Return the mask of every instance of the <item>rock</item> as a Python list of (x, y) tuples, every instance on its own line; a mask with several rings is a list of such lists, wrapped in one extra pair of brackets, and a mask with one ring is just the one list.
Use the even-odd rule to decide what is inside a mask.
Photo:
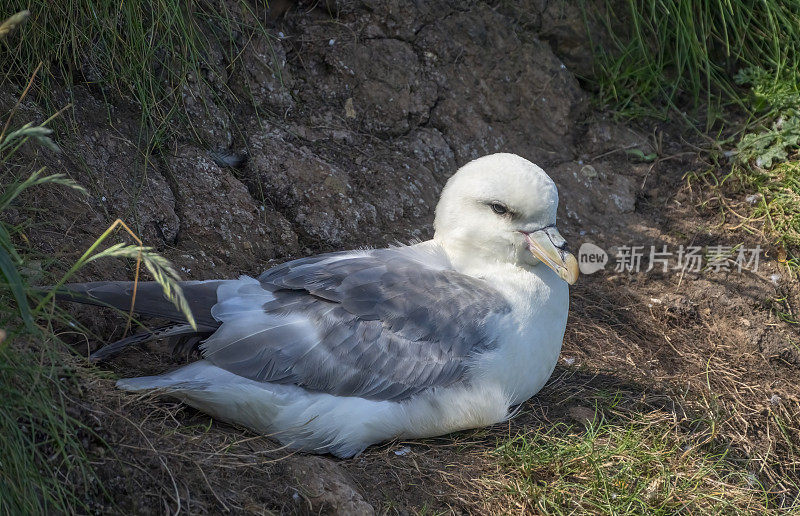
[(395, 148), (400, 152), (411, 152), (418, 161), (431, 171), (438, 182), (443, 185), (458, 167), (454, 153), (440, 131), (434, 128), (425, 127), (414, 131), (397, 142)]
[[(253, 195), (263, 195), (265, 203), (282, 213), (297, 229), (306, 247), (318, 251), (363, 245), (364, 241), (392, 243), (393, 238), (405, 240), (427, 236), (419, 233), (420, 227), (429, 228), (431, 216), (441, 187), (428, 169), (414, 158), (414, 151), (446, 161), (446, 150), (436, 146), (435, 132), (427, 144), (423, 141), (401, 150), (389, 151), (383, 146), (378, 146), (352, 135), (368, 160), (358, 158), (352, 161), (341, 156), (330, 156), (319, 148), (313, 149), (303, 141), (277, 127), (266, 132), (256, 133), (250, 138), (251, 159), (243, 178)], [(400, 219), (420, 221), (418, 224), (396, 225)], [(336, 131), (330, 131), (329, 138), (336, 139)]]
[(204, 146), (214, 148), (227, 148), (232, 142), (231, 120), (224, 106), (220, 106), (216, 100), (217, 96), (207, 82), (190, 76), (180, 87), (180, 92), (183, 109), (191, 122), (193, 130)]
[[(178, 92), (180, 96), (177, 100), (183, 109), (191, 127), (192, 139), (199, 139), (203, 146), (207, 148), (226, 148), (231, 145), (233, 136), (233, 122), (230, 115), (230, 105), (227, 85), (230, 80), (226, 59), (221, 48), (214, 45), (204, 57), (205, 62), (209, 66), (203, 66), (187, 74), (185, 81), (181, 83)], [(214, 38), (216, 37), (207, 33), (206, 37)]]
[(614, 205), (620, 213), (629, 213), (634, 211), (636, 202), (635, 183), (630, 177), (617, 174), (613, 178), (611, 189), (608, 195)]
[(364, 131), (375, 134), (398, 136), (427, 121), (437, 97), (437, 88), (435, 82), (423, 73), (418, 57), (409, 43), (394, 39), (375, 39), (364, 41), (350, 41), (342, 44), (341, 48), (330, 48), (324, 60), (332, 69), (331, 77), (338, 83), (337, 90), (343, 92), (352, 92), (352, 96), (344, 99), (335, 96), (335, 102), (345, 110), (350, 97), (353, 117)]
[(355, 193), (350, 183), (350, 177), (347, 172), (317, 156), (308, 148), (256, 135), (250, 141), (253, 157), (249, 166), (250, 189), (261, 188), (266, 204), (274, 207), (292, 223), (299, 227), (301, 232), (319, 245), (334, 247), (342, 244), (348, 235), (354, 234), (362, 221), (374, 225), (376, 218), (375, 211), (354, 206), (353, 197)]
[[(613, 162), (597, 161), (590, 166), (580, 162), (569, 162), (546, 169), (558, 186), (562, 198), (568, 201), (559, 205), (559, 225), (570, 225), (573, 231), (580, 230), (594, 233), (607, 231), (616, 226), (622, 226), (630, 223), (629, 214), (635, 210), (638, 185), (632, 177), (615, 172), (618, 168)], [(599, 215), (603, 215), (601, 223)]]
[(580, 171), (582, 176), (586, 178), (591, 179), (595, 178), (599, 175), (598, 174), (595, 168), (591, 165), (586, 165), (582, 166)]
[(651, 138), (621, 124), (606, 120), (596, 120), (588, 126), (583, 141), (583, 148), (585, 152), (594, 158), (607, 153), (618, 152), (623, 156), (628, 149), (638, 149), (646, 155), (655, 152)]
[[(65, 172), (89, 191), (89, 198), (78, 196), (60, 187), (58, 193), (59, 200), (50, 206), (59, 206), (60, 216), (68, 219), (67, 212), (81, 213), (81, 218), (91, 224), (81, 224), (85, 227), (93, 226), (87, 238), (87, 244), (95, 239), (118, 217), (129, 225), (147, 245), (158, 246), (175, 243), (180, 226), (174, 195), (162, 171), (153, 159), (145, 161), (133, 138), (119, 136), (136, 134), (138, 128), (135, 121), (128, 119), (123, 110), (107, 107), (82, 87), (76, 87), (74, 93), (73, 121), (76, 127), (84, 128), (71, 141), (64, 137), (57, 138), (70, 151), (57, 154), (50, 168), (52, 172)], [(107, 125), (108, 116), (116, 122), (114, 127)]]
[(603, 0), (590, 0), (582, 2), (575, 2), (567, 0), (535, 0), (523, 2), (501, 2), (495, 8), (510, 21), (510, 27), (523, 37), (527, 35), (534, 35), (548, 43), (555, 55), (564, 63), (565, 67), (580, 78), (591, 78), (594, 74), (593, 47), (601, 47), (607, 50), (614, 48), (613, 43), (607, 32), (604, 24), (600, 21), (605, 14), (607, 3)]
[(295, 43), (287, 58), (294, 77), (303, 74), (305, 80), (296, 82), (295, 97), (308, 115), (315, 127), (351, 128), (386, 141), (403, 140), (416, 131), (437, 130), (459, 164), (485, 154), (505, 150), (520, 154), (540, 163), (556, 163), (572, 157), (572, 140), (566, 135), (586, 109), (586, 99), (576, 80), (545, 43), (534, 38), (521, 39), (515, 31), (508, 30), (509, 20), (486, 4), (477, 4), (464, 10), (449, 4), (434, 7), (420, 2), (413, 10), (390, 1), (369, 2), (369, 12), (352, 7), (339, 16), (339, 25), (317, 23), (308, 17), (289, 17), (298, 36), (291, 38)]
[(345, 472), (338, 464), (327, 458), (310, 456), (301, 456), (290, 459), (287, 466), (289, 473), (294, 479), (299, 493), (310, 505), (310, 513), (319, 514), (365, 516), (376, 514), (374, 508), (368, 503), (364, 499)]
[[(175, 186), (178, 191), (181, 228), (179, 239), (180, 248), (185, 251), (207, 251), (214, 255), (189, 264), (183, 258), (180, 263), (195, 270), (200, 275), (219, 275), (215, 270), (221, 263), (240, 272), (256, 274), (262, 271), (253, 268), (279, 253), (297, 249), (297, 242), (290, 225), (281, 214), (270, 207), (257, 205), (245, 186), (227, 169), (220, 168), (207, 153), (197, 148), (185, 146), (179, 148), (167, 161)], [(194, 257), (203, 256), (195, 252)]]
[[(553, 51), (564, 63), (569, 70), (580, 77), (592, 77), (594, 73), (594, 61), (592, 49), (592, 45), (609, 48), (610, 41), (606, 34), (605, 27), (598, 23), (593, 15), (599, 9), (604, 9), (603, 2), (589, 2), (585, 5), (567, 0), (549, 0), (541, 14), (541, 28), (539, 34), (541, 38), (549, 43)], [(586, 27), (587, 20), (590, 25), (590, 31)]]
[(568, 409), (568, 416), (575, 421), (579, 423), (586, 424), (590, 424), (600, 417), (593, 408), (584, 406), (573, 406)]
[(458, 162), (464, 162), (489, 153), (508, 150), (521, 154), (541, 164), (563, 161), (572, 155), (571, 139), (567, 136), (573, 120), (582, 116), (585, 105), (585, 98), (573, 76), (562, 65), (547, 45), (537, 40), (523, 41), (507, 29), (507, 20), (487, 6), (480, 5), (467, 12), (458, 12), (422, 29), (416, 39), (416, 45), (437, 55), (437, 75), (439, 86), (439, 99), (431, 114), (431, 125), (442, 133), (452, 149)]
[(294, 102), (290, 93), (294, 84), (293, 74), (287, 67), (286, 49), (280, 39), (268, 38), (261, 34), (256, 33), (245, 48), (242, 58), (242, 80), (233, 82), (231, 86), (240, 98), (250, 98), (256, 106), (282, 113), (293, 106)]
[[(44, 159), (89, 188), (92, 199), (64, 203), (61, 224), (65, 230), (80, 216), (87, 244), (118, 216), (132, 222), (145, 242), (164, 251), (197, 277), (255, 273), (269, 262), (312, 252), (430, 237), (433, 212), (440, 189), (457, 167), (480, 155), (500, 151), (516, 152), (545, 166), (571, 160), (575, 153), (569, 130), (582, 118), (587, 103), (575, 79), (543, 41), (509, 29), (509, 18), (487, 5), (447, 1), (407, 5), (395, 0), (373, 0), (361, 3), (336, 3), (337, 24), (323, 13), (294, 8), (287, 12), (274, 38), (245, 29), (231, 35), (237, 59), (230, 64), (230, 49), (214, 47), (206, 57), (210, 67), (192, 72), (178, 94), (193, 125), (145, 160), (135, 144), (142, 134), (136, 105), (119, 98), (107, 111), (100, 92), (78, 87), (74, 96), (76, 124), (85, 129), (60, 157)], [(245, 150), (252, 160), (236, 169), (221, 169), (208, 157), (207, 150)], [(232, 4), (247, 27), (259, 22), (251, 11)], [(57, 249), (59, 241), (45, 234), (43, 249)]]

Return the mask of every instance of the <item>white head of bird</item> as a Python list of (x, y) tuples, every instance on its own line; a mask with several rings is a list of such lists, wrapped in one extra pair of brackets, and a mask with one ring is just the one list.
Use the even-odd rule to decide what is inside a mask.
[(566, 250), (566, 242), (556, 228), (556, 214), (558, 203), (558, 191), (552, 179), (537, 165), (517, 155), (502, 153), (482, 157), (464, 165), (448, 180), (437, 205), (434, 225), (435, 239), (455, 261), (493, 261), (512, 264), (528, 269), (544, 264), (569, 284), (573, 284), (578, 278), (578, 264), (574, 256)]

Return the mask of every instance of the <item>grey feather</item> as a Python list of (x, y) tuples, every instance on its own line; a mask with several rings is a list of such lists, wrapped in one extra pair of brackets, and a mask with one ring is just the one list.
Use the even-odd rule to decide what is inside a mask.
[[(402, 400), (428, 389), (450, 385), (463, 380), (472, 358), (497, 346), (492, 336), (485, 331), (487, 318), (510, 311), (507, 300), (487, 283), (452, 270), (445, 254), (407, 247), (348, 253), (333, 253), (292, 261), (269, 270), (258, 278), (181, 283), (185, 295), (199, 325), (199, 332), (190, 331), (183, 316), (164, 296), (156, 283), (140, 283), (135, 308), (138, 314), (169, 319), (176, 324), (127, 338), (100, 349), (92, 358), (104, 359), (133, 344), (164, 337), (177, 337), (194, 345), (204, 336), (214, 332), (200, 347), (205, 358), (220, 368), (257, 381), (295, 384), (310, 390), (341, 396), (356, 396), (377, 400)], [(101, 282), (69, 285), (57, 295), (59, 299), (129, 309), (133, 286), (132, 282)]]
[[(57, 300), (104, 306), (109, 306), (124, 311), (130, 310), (133, 295), (134, 283), (127, 281), (104, 281), (65, 285), (56, 295)], [(226, 280), (216, 280), (212, 281), (187, 281), (180, 284), (199, 329), (204, 331), (216, 329), (220, 323), (211, 316), (211, 309), (217, 302), (217, 288)], [(141, 315), (162, 318), (178, 323), (187, 323), (186, 317), (163, 294), (162, 287), (155, 282), (138, 282), (134, 307), (135, 312)]]
[[(222, 295), (214, 313), (223, 320), (223, 326), (201, 346), (205, 358), (217, 366), (239, 375), (259, 381), (297, 384), (307, 389), (342, 396), (356, 396), (378, 400), (401, 400), (430, 388), (450, 385), (463, 379), (472, 357), (497, 346), (492, 337), (484, 331), (487, 317), (509, 311), (509, 304), (497, 291), (484, 282), (448, 269), (445, 254), (417, 257), (408, 248), (376, 250), (362, 253), (336, 253), (292, 261), (269, 270), (254, 281), (238, 288), (248, 301), (233, 296), (230, 309)], [(260, 288), (262, 303), (256, 313), (250, 303), (260, 298), (254, 290)]]
[[(92, 361), (106, 360), (116, 355), (130, 346), (164, 338), (176, 339), (174, 352), (189, 352), (204, 338), (218, 328), (220, 323), (211, 315), (211, 309), (217, 302), (217, 290), (223, 280), (218, 281), (190, 281), (180, 283), (197, 324), (196, 331), (188, 325), (185, 316), (163, 294), (162, 286), (154, 282), (140, 282), (137, 286), (134, 310), (137, 314), (171, 320), (171, 324), (130, 336), (107, 345), (98, 350), (89, 357)], [(56, 295), (56, 299), (60, 300), (115, 308), (126, 312), (130, 310), (134, 287), (134, 282), (121, 281), (119, 282), (95, 282), (65, 285)]]
[(240, 153), (229, 150), (221, 150), (217, 151), (209, 151), (209, 154), (215, 163), (222, 168), (239, 168), (246, 164), (249, 158), (248, 154), (245, 151)]
[(150, 330), (141, 332), (119, 340), (103, 347), (96, 351), (90, 356), (90, 360), (95, 361), (107, 360), (112, 357), (118, 354), (126, 348), (132, 345), (141, 344), (151, 341), (168, 338), (183, 337), (195, 337), (198, 333), (189, 324), (171, 324)]

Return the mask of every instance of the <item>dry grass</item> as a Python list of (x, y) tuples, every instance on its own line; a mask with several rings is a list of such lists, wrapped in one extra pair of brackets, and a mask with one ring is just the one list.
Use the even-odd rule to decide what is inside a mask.
[(498, 493), (502, 504), (519, 512), (530, 510), (546, 513), (671, 514), (681, 511), (692, 513), (724, 513), (764, 509), (770, 506), (769, 494), (755, 476), (729, 457), (726, 448), (715, 442), (711, 435), (711, 425), (706, 421), (695, 421), (692, 429), (667, 410), (632, 410), (618, 404), (626, 394), (600, 391), (595, 399), (595, 417), (584, 424), (559, 422), (540, 430), (519, 434), (499, 446), (495, 454), (498, 460), (498, 475), (483, 480)]
[(796, 274), (800, 269), (800, 161), (791, 161), (778, 164), (768, 170), (752, 165), (734, 165), (726, 174), (710, 164), (704, 172), (694, 172), (687, 175), (691, 187), (702, 195), (701, 207), (706, 211), (715, 211), (718, 218), (714, 225), (719, 230), (747, 235), (774, 246), (777, 259), (786, 265), (788, 274)]
[[(800, 401), (796, 386), (796, 365), (782, 362), (781, 353), (752, 347), (753, 331), (763, 332), (759, 339), (781, 341), (793, 325), (780, 319), (774, 306), (748, 297), (763, 288), (756, 279), (731, 276), (726, 283), (712, 284), (698, 278), (650, 277), (644, 283), (622, 276), (588, 281), (576, 286), (563, 356), (575, 365), (559, 367), (546, 388), (505, 425), (419, 441), (389, 443), (371, 448), (355, 460), (337, 461), (374, 506), (389, 514), (414, 513), (632, 513), (786, 513), (800, 508), (798, 484), (800, 477)], [(299, 458), (268, 439), (225, 425), (173, 401), (115, 393), (108, 380), (85, 380), (82, 399), (73, 401), (85, 417), (101, 422), (95, 430), (113, 445), (98, 466), (113, 493), (146, 493), (144, 497), (118, 496), (119, 509), (135, 510), (158, 507), (168, 510), (296, 510), (294, 479), (286, 477), (286, 464)], [(112, 369), (132, 374), (174, 367), (174, 359), (147, 352), (121, 359)], [(714, 301), (727, 295), (741, 303), (724, 309)], [(799, 299), (788, 295), (782, 310), (797, 310)], [(751, 326), (742, 326), (741, 314), (747, 314)], [(662, 303), (648, 303), (652, 297), (661, 297)], [(394, 454), (408, 445), (410, 453)]]
[(133, 396), (115, 390), (111, 380), (88, 376), (81, 383), (82, 396), (70, 400), (83, 421), (90, 422), (94, 431), (110, 443), (109, 447), (98, 446), (93, 449), (94, 466), (109, 491), (117, 494), (110, 499), (95, 501), (102, 512), (114, 510), (126, 513), (151, 511), (154, 507), (171, 514), (186, 511), (190, 513), (204, 512), (210, 509), (243, 513), (270, 513), (269, 509), (293, 501), (284, 482), (272, 482), (276, 465), (290, 458), (293, 454), (277, 445), (266, 436), (256, 436), (245, 430), (218, 423), (182, 404), (150, 395)]
[[(741, 306), (753, 309), (748, 316), (753, 331), (763, 331), (759, 338), (782, 342), (793, 329), (774, 316), (769, 307), (747, 299), (751, 290), (759, 286), (736, 285), (735, 278), (730, 278), (732, 286), (678, 286), (675, 278), (650, 278), (645, 288), (626, 285), (626, 280), (620, 277), (604, 296), (600, 294), (581, 299), (576, 312), (578, 316), (570, 326), (566, 353), (574, 353), (586, 367), (613, 370), (652, 389), (661, 385), (669, 405), (665, 414), (624, 408), (626, 425), (606, 429), (606, 436), (633, 427), (635, 434), (647, 435), (649, 427), (656, 422), (660, 432), (674, 434), (673, 444), (688, 445), (700, 452), (706, 445), (732, 460), (725, 468), (751, 476), (762, 485), (751, 487), (747, 475), (743, 486), (740, 474), (727, 493), (743, 504), (739, 509), (746, 510), (760, 498), (753, 490), (769, 494), (766, 498), (771, 508), (797, 506), (800, 469), (797, 452), (800, 441), (800, 411), (796, 387), (789, 379), (794, 374), (763, 351), (750, 349), (752, 336), (742, 323), (738, 308), (727, 312), (714, 302), (720, 295), (740, 295)], [(662, 304), (647, 304), (651, 296), (662, 298)]]
[[(798, 509), (800, 422), (796, 361), (789, 346), (768, 348), (763, 342), (791, 343), (792, 323), (780, 314), (797, 314), (798, 300), (787, 293), (784, 301), (748, 301), (730, 309), (712, 303), (721, 298), (746, 299), (742, 289), (763, 287), (735, 277), (725, 286), (655, 277), (643, 284), (621, 277), (584, 282), (576, 287), (564, 354), (577, 365), (561, 368), (540, 395), (524, 405), (517, 417), (504, 425), (427, 440), (376, 446), (354, 460), (338, 461), (377, 508), (389, 513), (610, 512), (787, 512)], [(263, 512), (295, 509), (293, 479), (285, 476), (285, 464), (297, 457), (266, 438), (217, 422), (176, 402), (115, 392), (105, 372), (81, 369), (64, 395), (63, 411), (83, 430), (80, 442), (71, 440), (68, 456), (85, 453), (110, 497), (90, 477), (55, 476), (54, 492), (81, 492), (86, 512)], [(141, 101), (145, 116), (163, 125), (172, 112), (156, 102), (150, 76), (137, 69), (114, 86)], [(143, 372), (151, 361), (176, 366), (174, 359), (142, 353), (113, 367), (127, 376)], [(196, 62), (179, 63), (170, 86), (176, 91)], [(739, 224), (738, 229), (763, 230), (767, 219), (747, 212), (742, 217), (753, 224)], [(108, 18), (135, 17), (137, 7), (120, 4)], [(169, 25), (169, 41), (181, 40), (183, 26)], [(120, 49), (108, 63), (126, 63), (127, 49)], [(129, 62), (149, 62), (157, 58), (146, 45), (144, 59)], [(49, 48), (42, 39), (30, 48), (32, 52)], [(62, 513), (76, 506), (73, 500), (65, 501)], [(412, 450), (403, 456), (393, 453), (407, 446)], [(58, 379), (65, 369), (58, 368), (50, 379)], [(664, 301), (648, 307), (653, 295)], [(741, 321), (744, 313), (750, 320), (746, 329)], [(47, 32), (44, 39), (63, 36)]]

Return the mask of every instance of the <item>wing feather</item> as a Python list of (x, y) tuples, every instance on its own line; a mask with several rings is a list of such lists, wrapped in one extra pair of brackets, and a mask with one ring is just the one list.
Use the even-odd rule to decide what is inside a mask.
[(429, 388), (447, 386), (463, 379), (472, 357), (493, 348), (496, 344), (485, 323), (489, 317), (507, 312), (510, 308), (502, 295), (485, 282), (459, 273), (445, 266), (444, 253), (421, 259), (406, 247), (353, 253), (337, 253), (296, 260), (271, 269), (257, 279), (243, 278), (219, 291), (219, 302), (211, 311), (223, 325), (201, 347), (207, 360), (236, 374), (259, 381), (297, 384), (308, 389), (343, 396), (356, 396), (378, 400), (401, 400)]

